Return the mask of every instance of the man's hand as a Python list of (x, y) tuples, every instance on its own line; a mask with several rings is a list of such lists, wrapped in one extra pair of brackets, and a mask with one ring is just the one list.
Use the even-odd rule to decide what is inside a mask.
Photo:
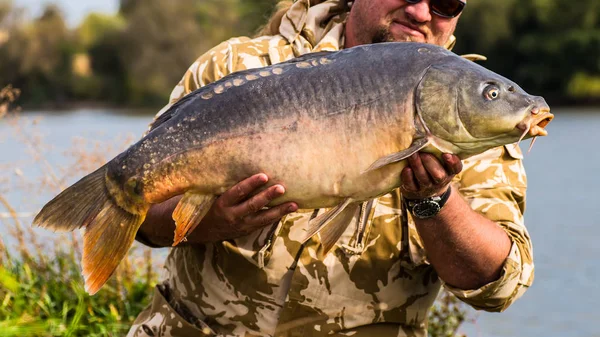
[(228, 239), (243, 236), (263, 227), (274, 223), (285, 215), (297, 210), (298, 206), (294, 202), (289, 202), (267, 209), (262, 209), (272, 201), (284, 194), (285, 190), (282, 185), (274, 185), (262, 191), (255, 193), (268, 181), (268, 177), (261, 173), (250, 177), (238, 183), (221, 195), (215, 202), (207, 214), (200, 223), (195, 232), (199, 231), (196, 236), (192, 233), (192, 240), (196, 238), (202, 241), (214, 241)]
[(445, 192), (449, 184), (455, 175), (461, 172), (462, 168), (462, 163), (457, 155), (449, 154), (442, 154), (442, 162), (433, 155), (428, 153), (416, 153), (408, 158), (408, 165), (402, 170), (401, 175), (402, 184), (401, 189), (403, 196), (409, 199), (421, 199), (434, 196), (439, 196)]
[[(243, 236), (263, 227), (274, 223), (284, 216), (299, 209), (296, 203), (288, 202), (268, 209), (262, 210), (265, 206), (285, 192), (284, 187), (280, 185), (275, 185), (261, 191), (259, 189), (267, 183), (268, 177), (263, 173), (255, 175), (240, 182), (232, 187), (217, 198), (211, 208), (201, 222), (187, 238), (187, 244), (211, 242), (236, 238)], [(161, 247), (172, 246), (175, 225), (171, 215), (182, 196), (178, 196), (151, 207), (144, 222), (139, 231), (140, 237), (145, 239), (146, 243)]]

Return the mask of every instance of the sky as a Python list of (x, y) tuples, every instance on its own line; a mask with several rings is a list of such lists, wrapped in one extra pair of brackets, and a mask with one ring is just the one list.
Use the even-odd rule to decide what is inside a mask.
[(30, 16), (36, 16), (40, 14), (46, 3), (56, 3), (62, 10), (70, 27), (75, 27), (84, 19), (86, 15), (92, 12), (115, 13), (118, 8), (118, 0), (38, 0), (12, 0), (15, 6), (27, 8), (28, 12)]

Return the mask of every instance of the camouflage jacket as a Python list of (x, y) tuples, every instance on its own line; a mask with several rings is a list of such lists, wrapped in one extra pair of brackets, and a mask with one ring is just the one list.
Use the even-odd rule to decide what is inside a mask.
[[(301, 245), (308, 220), (325, 210), (302, 210), (284, 217), (279, 223), (238, 239), (201, 245), (172, 248), (166, 262), (166, 278), (155, 290), (153, 301), (138, 317), (128, 336), (328, 336), (426, 336), (427, 315), (443, 283), (427, 260), (427, 255), (414, 225), (403, 210), (400, 192), (396, 190), (389, 194), (364, 204), (332, 251), (323, 256), (318, 236)], [(454, 181), (456, 188), (472, 208), (495, 222), (507, 232), (513, 244), (499, 279), (478, 289), (462, 290), (445, 285), (448, 290), (475, 308), (490, 311), (501, 311), (521, 295), (533, 281), (533, 267), (531, 241), (523, 223), (525, 201), (526, 179), (518, 148), (507, 146), (494, 149), (464, 162), (464, 168)], [(310, 7), (307, 0), (294, 2), (281, 24), (280, 35), (255, 38), (235, 38), (222, 43), (200, 57), (189, 69), (172, 93), (170, 104), (196, 89), (236, 71), (282, 62), (308, 52), (337, 50), (343, 47), (343, 29), (348, 6), (344, 1), (330, 0)]]

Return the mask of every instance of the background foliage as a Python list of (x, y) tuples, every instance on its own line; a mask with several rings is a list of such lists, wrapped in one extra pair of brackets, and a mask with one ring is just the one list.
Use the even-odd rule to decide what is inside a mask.
[[(190, 64), (210, 47), (232, 36), (253, 35), (273, 10), (276, 0), (142, 0), (121, 0), (119, 12), (115, 15), (91, 14), (77, 27), (67, 27), (59, 7), (48, 5), (40, 17), (27, 19), (20, 8), (15, 7), (10, 0), (0, 0), (0, 87), (10, 84), (22, 89), (21, 105), (59, 105), (75, 102), (101, 102), (105, 104), (159, 107), (165, 103), (170, 92)], [(456, 53), (478, 53), (486, 55), (489, 60), (483, 65), (514, 80), (529, 92), (545, 96), (553, 104), (600, 103), (600, 2), (596, 0), (478, 0), (470, 1), (457, 29)]]

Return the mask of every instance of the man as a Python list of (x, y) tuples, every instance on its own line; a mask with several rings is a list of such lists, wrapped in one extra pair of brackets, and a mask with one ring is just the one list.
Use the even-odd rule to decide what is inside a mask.
[[(130, 332), (129, 336), (196, 336), (201, 335), (268, 336), (317, 336), (336, 335), (369, 336), (425, 336), (427, 313), (442, 285), (473, 307), (490, 311), (502, 311), (524, 292), (533, 281), (533, 264), (530, 240), (523, 223), (525, 177), (518, 149), (508, 146), (494, 149), (463, 163), (455, 156), (445, 154), (441, 162), (429, 154), (414, 154), (401, 174), (403, 185), (400, 189), (363, 205), (333, 250), (324, 255), (318, 236), (301, 245), (308, 221), (325, 210), (297, 210), (295, 203), (288, 203), (266, 210), (262, 207), (285, 192), (284, 186), (276, 185), (255, 195), (254, 191), (267, 182), (267, 175), (258, 174), (241, 182), (222, 195), (185, 244), (172, 250), (166, 262), (166, 281), (157, 286), (152, 304), (139, 316)], [(255, 39), (237, 38), (226, 41), (199, 58), (190, 68), (173, 92), (170, 104), (192, 91), (235, 71), (282, 62), (305, 53), (346, 48), (362, 44), (386, 41), (416, 41), (451, 47), (454, 42), (453, 34), (463, 3), (458, 0), (357, 0), (352, 3), (342, 0), (300, 0), (281, 9), (266, 27), (267, 35)], [(174, 227), (171, 215), (178, 198), (153, 207), (137, 239), (153, 246), (170, 246)], [(408, 216), (405, 205), (413, 206), (430, 197), (441, 197), (442, 209), (430, 217)]]

